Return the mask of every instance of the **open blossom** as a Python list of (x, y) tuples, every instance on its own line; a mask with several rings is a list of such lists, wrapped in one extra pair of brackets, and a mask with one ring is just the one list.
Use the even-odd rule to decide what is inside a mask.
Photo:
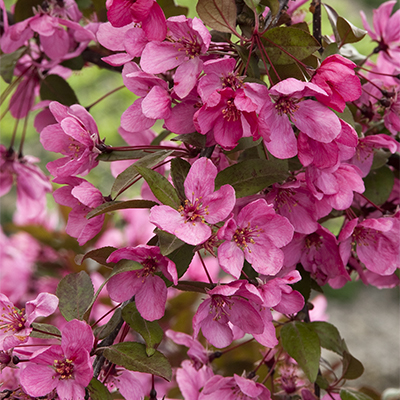
[(32, 322), (39, 317), (46, 317), (52, 314), (57, 309), (58, 303), (58, 298), (54, 295), (47, 293), (40, 293), (35, 300), (29, 301), (26, 304), (25, 309), (21, 310), (14, 306), (12, 302), (4, 294), (0, 293), (0, 307), (1, 311), (0, 318), (0, 349), (7, 350), (19, 345), (27, 342), (29, 336), (33, 329), (30, 327)]
[(269, 400), (271, 396), (269, 390), (263, 385), (250, 379), (234, 374), (234, 377), (223, 377), (219, 375), (214, 376), (206, 382), (199, 398), (199, 400), (219, 400), (223, 399), (242, 400)]
[(151, 208), (150, 221), (159, 228), (173, 234), (188, 244), (197, 245), (206, 241), (212, 235), (212, 228), (206, 223), (215, 224), (224, 220), (232, 210), (236, 202), (235, 193), (233, 187), (229, 185), (224, 185), (218, 190), (214, 192), (214, 183), (217, 173), (217, 168), (213, 165), (212, 161), (206, 158), (200, 158), (194, 162), (188, 174), (184, 183), (185, 194), (187, 198), (177, 210), (165, 205), (157, 206)]
[(20, 156), (12, 150), (7, 150), (4, 145), (0, 145), (0, 196), (7, 194), (10, 190), (15, 179), (17, 190), (17, 209), (20, 214), (24, 216), (23, 220), (28, 223), (33, 221), (44, 213), (46, 205), (46, 193), (52, 192), (52, 187), (50, 181), (35, 164), (39, 161), (36, 157), (30, 156)]
[(85, 175), (98, 164), (97, 156), (101, 153), (97, 146), (101, 143), (96, 123), (91, 115), (87, 112), (85, 108), (79, 105), (74, 105), (67, 107), (57, 102), (51, 102), (49, 107), (57, 123), (46, 127), (41, 131), (40, 140), (44, 148), (49, 151), (62, 153), (65, 157), (48, 163), (47, 167), (51, 174), (56, 177), (61, 176), (65, 177), (78, 174)]
[(151, 321), (160, 319), (164, 314), (167, 297), (167, 288), (164, 281), (158, 276), (154, 274), (160, 271), (168, 279), (176, 285), (178, 280), (176, 268), (174, 263), (166, 257), (162, 256), (158, 247), (144, 245), (140, 245), (136, 247), (128, 247), (115, 251), (108, 257), (107, 262), (117, 262), (123, 259), (128, 260), (132, 260), (142, 264), (143, 268), (118, 274), (112, 277), (107, 284), (107, 289), (110, 296), (114, 301), (123, 302), (135, 296), (135, 303), (139, 312), (144, 319)]
[(226, 221), (224, 225), (218, 232), (218, 239), (226, 241), (220, 245), (218, 252), (218, 258), (221, 266), (225, 272), (232, 274), (235, 278), (239, 278), (243, 265), (244, 259), (251, 263), (254, 269), (261, 274), (270, 275), (276, 274), (281, 268), (283, 264), (283, 252), (279, 249), (288, 244), (293, 236), (293, 227), (286, 218), (275, 213), (272, 205), (267, 203), (264, 199), (259, 199), (245, 206), (239, 213), (235, 221), (233, 215)]
[(291, 158), (297, 154), (297, 141), (292, 127), (291, 122), (301, 131), (313, 139), (325, 143), (329, 143), (339, 135), (341, 131), (341, 125), (338, 117), (324, 105), (312, 100), (306, 98), (314, 95), (327, 96), (326, 92), (318, 86), (310, 82), (305, 82), (299, 81), (293, 78), (289, 78), (278, 83), (271, 88), (269, 92), (270, 96), (265, 98), (265, 103), (259, 114), (260, 133), (263, 137), (266, 143), (268, 149), (276, 158)]
[(363, 22), (364, 27), (372, 39), (378, 43), (378, 48), (387, 60), (396, 65), (400, 65), (400, 32), (399, 28), (400, 24), (400, 10), (397, 10), (392, 16), (391, 13), (393, 8), (397, 2), (394, 0), (392, 1), (388, 1), (380, 5), (378, 9), (374, 10), (373, 25), (374, 31), (370, 26), (363, 11), (360, 12)]
[(326, 58), (321, 64), (313, 76), (311, 82), (322, 88), (328, 95), (328, 97), (317, 93), (315, 95), (316, 99), (323, 104), (334, 109), (339, 112), (343, 112), (347, 101), (353, 101), (358, 99), (362, 94), (360, 79), (355, 75), (354, 68), (357, 66), (353, 62), (337, 54), (335, 54)]
[(182, 15), (181, 16), (171, 17), (167, 20), (168, 33), (166, 41), (160, 42), (153, 41), (147, 44), (142, 54), (141, 63), (142, 69), (146, 72), (154, 74), (162, 73), (177, 67), (174, 77), (174, 92), (181, 98), (186, 97), (195, 86), (198, 78), (202, 70), (203, 62), (199, 57), (205, 54), (211, 42), (211, 35), (201, 20), (197, 18), (189, 19)]
[(66, 232), (71, 236), (76, 238), (81, 246), (98, 234), (103, 226), (104, 219), (104, 215), (100, 215), (87, 220), (86, 215), (92, 210), (105, 202), (101, 192), (90, 183), (81, 178), (75, 177), (58, 177), (54, 182), (67, 185), (56, 190), (53, 194), (55, 201), (59, 204), (73, 208), (69, 214)]
[(26, 393), (34, 397), (40, 397), (46, 395), (55, 389), (60, 399), (67, 400), (80, 400), (85, 398), (85, 388), (93, 377), (93, 369), (90, 357), (90, 353), (93, 347), (94, 342), (94, 338), (91, 327), (84, 321), (73, 320), (66, 323), (62, 331), (61, 345), (54, 345), (49, 348), (37, 356), (32, 358), (25, 368), (21, 371), (20, 380), (21, 384)]
[(400, 247), (400, 221), (398, 217), (389, 218), (367, 219), (359, 223), (357, 218), (348, 222), (341, 231), (339, 236), (340, 246), (340, 252), (344, 263), (347, 264), (351, 254), (352, 247), (354, 246), (355, 251), (359, 260), (364, 264), (367, 269), (377, 274), (385, 276), (393, 274), (399, 266), (400, 257), (399, 253)]

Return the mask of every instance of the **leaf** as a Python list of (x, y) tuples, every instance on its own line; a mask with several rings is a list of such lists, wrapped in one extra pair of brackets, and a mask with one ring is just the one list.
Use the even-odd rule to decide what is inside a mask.
[(291, 285), (293, 289), (299, 292), (304, 298), (305, 302), (307, 302), (310, 296), (311, 292), (311, 282), (312, 280), (309, 272), (304, 270), (304, 269), (301, 264), (298, 264), (296, 269), (298, 270), (301, 275), (301, 280)]
[(389, 167), (385, 165), (381, 168), (375, 170), (371, 170), (367, 177), (364, 178), (365, 189), (364, 196), (375, 204), (380, 205), (384, 204), (391, 194), (394, 183), (394, 175), (392, 171)]
[(112, 400), (112, 397), (106, 386), (95, 378), (92, 378), (87, 388), (90, 395), (91, 400)]
[(82, 56), (81, 55), (77, 57), (71, 59), (65, 60), (59, 65), (61, 65), (65, 67), (75, 71), (79, 71), (83, 69), (85, 63)]
[(259, 5), (260, 1), (261, 0), (244, 0), (245, 3), (249, 8), (254, 9)]
[(364, 368), (361, 362), (353, 356), (348, 352), (344, 350), (343, 355), (343, 365), (342, 378), (346, 379), (350, 379), (350, 380), (359, 378), (363, 373), (364, 372)]
[(219, 172), (216, 178), (215, 183), (216, 189), (218, 189), (225, 184), (231, 184), (235, 190), (237, 198), (243, 197), (255, 194), (276, 182), (282, 181), (288, 177), (288, 167), (287, 160), (279, 160), (274, 158), (270, 160), (254, 159), (245, 160), (237, 164), (231, 166)]
[(41, 81), (40, 90), (40, 94), (41, 100), (48, 100), (57, 101), (62, 104), (68, 106), (75, 104), (79, 104), (78, 100), (75, 93), (68, 83), (59, 75), (48, 75), (45, 79)]
[(163, 338), (164, 333), (158, 322), (154, 321), (148, 321), (143, 318), (138, 311), (134, 303), (128, 303), (124, 308), (122, 312), (122, 317), (128, 324), (131, 328), (142, 336), (145, 341), (146, 345), (146, 353), (150, 358), (155, 352), (155, 350), (161, 342)]
[(325, 379), (322, 375), (318, 375), (315, 383), (322, 389), (327, 389), (329, 387), (329, 383), (326, 378)]
[(345, 349), (344, 344), (339, 332), (335, 326), (327, 322), (321, 321), (315, 321), (308, 324), (308, 325), (318, 336), (320, 341), (320, 345), (324, 348), (332, 351), (342, 356)]
[(93, 332), (96, 338), (100, 340), (104, 339), (108, 336), (115, 330), (119, 323), (121, 319), (121, 308), (118, 308), (114, 313), (111, 318), (105, 325), (96, 327)]
[(282, 327), (280, 332), (283, 346), (289, 355), (296, 360), (302, 370), (303, 370), (310, 382), (315, 382), (318, 374), (319, 364), (321, 353), (320, 345), (318, 335), (303, 322), (297, 321), (293, 321), (286, 324)]
[(213, 29), (222, 32), (226, 32), (230, 33), (235, 30), (236, 22), (237, 10), (235, 0), (198, 0), (196, 10), (201, 20), (207, 25)]
[[(166, 256), (175, 263), (177, 269), (178, 279), (185, 273), (191, 262), (193, 258), (194, 254), (194, 248), (196, 247), (185, 243), (171, 253)], [(167, 280), (166, 282), (170, 285), (172, 284)]]
[(179, 239), (174, 235), (164, 231), (157, 229), (156, 229), (155, 233), (156, 232), (158, 239), (158, 244), (162, 255), (167, 256), (180, 247), (183, 246), (184, 242)]
[(56, 294), (59, 299), (59, 309), (64, 318), (68, 321), (75, 319), (82, 320), (87, 309), (90, 305), (94, 296), (94, 290), (92, 282), (89, 276), (84, 270), (78, 273), (66, 275), (59, 283), (57, 287)]
[(185, 181), (191, 166), (188, 162), (180, 158), (174, 158), (171, 162), (171, 174), (172, 180), (177, 192), (179, 197), (181, 201), (184, 201), (186, 198), (184, 187), (184, 181)]
[(89, 219), (94, 217), (100, 215), (110, 212), (122, 209), (143, 208), (150, 208), (157, 204), (156, 202), (149, 200), (139, 199), (134, 200), (124, 201), (112, 201), (102, 204), (91, 211), (86, 215), (86, 218)]
[[(43, 323), (37, 323), (33, 322), (31, 325), (34, 329), (29, 336), (32, 337), (36, 338), (51, 339), (57, 339), (55, 338), (61, 339), (61, 334), (60, 330), (56, 327), (52, 325)], [(40, 332), (36, 331), (36, 329), (40, 331), (42, 332)]]
[(134, 166), (137, 165), (144, 167), (151, 168), (163, 161), (170, 155), (174, 152), (171, 150), (161, 150), (154, 153), (148, 155), (142, 158), (118, 175), (114, 183), (111, 191), (111, 195), (114, 199), (121, 193), (126, 189), (131, 186), (140, 175)]
[(193, 133), (185, 134), (178, 135), (171, 139), (173, 141), (180, 141), (184, 143), (188, 144), (197, 148), (204, 148), (206, 145), (206, 136), (196, 132)]
[(345, 389), (341, 389), (340, 394), (341, 400), (372, 400), (371, 397), (361, 392), (355, 391), (356, 390)]
[(33, 16), (34, 16), (33, 7), (36, 8), (40, 5), (42, 4), (42, 0), (18, 0), (15, 5), (14, 14), (14, 19), (15, 23), (23, 21)]
[(188, 8), (186, 7), (178, 6), (175, 2), (174, 0), (158, 0), (157, 3), (159, 4), (163, 11), (167, 19), (170, 17), (174, 16), (183, 15), (187, 16), (188, 12)]
[(78, 257), (82, 255), (79, 255), (74, 258), (78, 265), (81, 265), (84, 260), (88, 259), (92, 259), (102, 265), (112, 268), (115, 266), (115, 263), (107, 263), (106, 261), (112, 252), (116, 251), (117, 249), (113, 247), (109, 246), (105, 247), (104, 247), (90, 251), (81, 257)]
[[(290, 27), (277, 27), (266, 31), (261, 37), (262, 42), (270, 60), (273, 64), (282, 65), (294, 63), (294, 59), (303, 60), (311, 55), (320, 48), (320, 45), (316, 39), (311, 35), (303, 30)], [(278, 46), (284, 49), (283, 50), (277, 47)], [(287, 53), (291, 54), (290, 57)]]
[(338, 43), (340, 42), (340, 36), (337, 29), (337, 23), (338, 15), (336, 11), (330, 6), (328, 4), (322, 3), (322, 4), (324, 7), (328, 17), (328, 19), (331, 25), (335, 38), (335, 42)]
[(105, 162), (109, 162), (121, 160), (133, 160), (140, 159), (146, 156), (156, 153), (156, 152), (149, 153), (149, 151), (141, 150), (121, 151), (123, 150), (112, 150), (112, 147), (108, 153), (103, 153), (97, 156), (97, 160), (99, 160)]
[(152, 374), (163, 378), (170, 382), (172, 375), (172, 369), (166, 357), (160, 352), (156, 350), (152, 356), (148, 357), (146, 353), (146, 347), (144, 344), (132, 342), (123, 342), (111, 346), (105, 349), (103, 355), (110, 361), (129, 370)]
[(242, 61), (243, 65), (248, 65), (248, 68), (246, 74), (248, 77), (253, 78), (260, 79), (260, 72), (258, 64), (258, 60), (253, 52), (250, 58), (250, 60), (248, 63), (248, 55), (249, 57), (248, 50), (244, 46), (240, 46), (235, 44), (233, 44), (236, 50)]
[(14, 69), (18, 61), (22, 55), (23, 55), (27, 48), (25, 47), (21, 47), (21, 48), (12, 53), (6, 54), (2, 54), (0, 57), (0, 74), (4, 81), (9, 84), (12, 82), (13, 75), (14, 73)]
[(371, 170), (375, 170), (380, 168), (387, 164), (388, 159), (391, 155), (390, 151), (385, 150), (381, 148), (382, 149), (374, 149), (373, 160), (372, 167), (371, 165)]
[(175, 209), (178, 209), (180, 202), (179, 198), (175, 189), (169, 181), (163, 176), (159, 173), (145, 167), (139, 166), (136, 163), (134, 166), (138, 173), (145, 179), (154, 195), (162, 204), (167, 205)]
[(337, 20), (337, 28), (339, 35), (341, 39), (340, 43), (340, 47), (347, 43), (354, 43), (359, 41), (364, 38), (367, 33), (368, 32), (355, 26), (350, 22), (344, 18), (339, 16)]
[(165, 140), (171, 133), (169, 130), (164, 130), (154, 138), (150, 144), (152, 146), (156, 146), (160, 145), (161, 141)]

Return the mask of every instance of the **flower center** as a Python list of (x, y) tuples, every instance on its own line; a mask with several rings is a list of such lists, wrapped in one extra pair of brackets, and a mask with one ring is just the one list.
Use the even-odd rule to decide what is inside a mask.
[(184, 201), (183, 205), (179, 206), (178, 211), (183, 218), (185, 223), (190, 222), (195, 226), (196, 222), (205, 223), (204, 215), (209, 215), (208, 209), (208, 205), (205, 207), (201, 201), (202, 197), (200, 197), (195, 199), (194, 203), (192, 203), (188, 200)]
[(64, 380), (73, 378), (74, 365), (72, 360), (70, 360), (65, 358), (62, 360), (54, 360), (53, 366), (56, 371), (59, 375), (59, 379)]
[(138, 278), (142, 277), (144, 281), (148, 276), (153, 275), (157, 271), (158, 265), (157, 260), (152, 257), (148, 256), (146, 260), (141, 263), (142, 264), (144, 268), (143, 269), (138, 271), (137, 274)]
[(223, 88), (229, 87), (235, 90), (239, 89), (243, 84), (243, 78), (238, 77), (238, 75), (236, 74), (230, 73), (229, 75), (221, 77), (222, 84)]
[(289, 212), (292, 212), (294, 207), (296, 207), (298, 203), (297, 202), (294, 198), (295, 193), (296, 194), (294, 190), (289, 189), (281, 190), (280, 189), (275, 197), (275, 204), (277, 209), (281, 208), (285, 205), (287, 207)]
[(372, 243), (377, 243), (377, 235), (382, 232), (373, 229), (361, 227), (356, 227), (354, 230), (352, 237), (353, 237), (353, 246), (356, 242), (358, 246), (368, 246)]
[(14, 333), (23, 330), (25, 325), (26, 320), (24, 316), (24, 309), (20, 310), (13, 306), (7, 305), (2, 308), (3, 313), (0, 316), (0, 333), (5, 333), (11, 331)]
[(305, 245), (308, 250), (312, 247), (316, 247), (314, 248), (318, 251), (321, 248), (322, 244), (322, 236), (318, 235), (317, 233), (313, 233), (306, 237), (305, 241)]
[(195, 34), (194, 36), (193, 34), (194, 38), (187, 38), (185, 37), (174, 40), (175, 39), (170, 38), (171, 41), (179, 44), (178, 51), (184, 51), (187, 57), (190, 59), (200, 56), (201, 52), (201, 45), (197, 42)]
[(234, 103), (234, 99), (232, 98), (226, 101), (226, 107), (222, 110), (223, 118), (230, 122), (231, 121), (236, 121), (240, 118), (241, 114), (241, 111), (237, 109)]
[(228, 309), (231, 309), (234, 304), (234, 302), (233, 301), (229, 301), (226, 297), (217, 295), (213, 295), (211, 300), (210, 309), (210, 313), (214, 315), (213, 319), (214, 321), (218, 321), (222, 318), (227, 318), (229, 315)]
[(296, 100), (286, 97), (281, 97), (275, 102), (275, 107), (279, 115), (281, 116), (284, 114), (288, 115), (289, 114), (291, 115), (299, 109), (298, 100)]
[(238, 227), (235, 232), (233, 236), (233, 239), (237, 245), (239, 247), (243, 250), (247, 249), (251, 254), (251, 249), (247, 247), (250, 244), (254, 245), (256, 242), (253, 238), (259, 237), (259, 233), (264, 231), (261, 228), (260, 230), (256, 224), (255, 228), (254, 228), (250, 226), (250, 222), (249, 221), (247, 227), (243, 228)]

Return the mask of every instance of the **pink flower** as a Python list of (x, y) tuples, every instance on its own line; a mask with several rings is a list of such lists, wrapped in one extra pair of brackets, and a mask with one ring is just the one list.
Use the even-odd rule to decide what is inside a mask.
[(234, 374), (234, 377), (223, 377), (219, 375), (216, 375), (207, 381), (199, 397), (199, 400), (213, 400), (230, 399), (253, 400), (270, 400), (270, 392), (265, 386), (253, 380)]
[(281, 268), (283, 264), (283, 252), (279, 249), (288, 244), (293, 236), (293, 227), (286, 218), (276, 214), (272, 206), (263, 199), (259, 199), (245, 206), (239, 213), (235, 222), (232, 214), (218, 233), (218, 240), (227, 240), (219, 246), (218, 253), (218, 257), (220, 265), (225, 272), (232, 274), (235, 278), (239, 278), (243, 265), (244, 259), (251, 263), (254, 269), (261, 274), (270, 275), (276, 274)]
[(49, 107), (58, 124), (50, 125), (44, 128), (40, 135), (40, 140), (44, 148), (49, 151), (62, 153), (65, 157), (48, 163), (47, 167), (51, 174), (56, 177), (60, 176), (85, 175), (98, 164), (97, 157), (101, 152), (97, 147), (100, 143), (100, 139), (96, 123), (91, 115), (87, 112), (85, 108), (79, 105), (75, 105), (67, 107), (57, 102), (52, 102)]
[(141, 67), (145, 72), (155, 74), (162, 73), (177, 67), (174, 78), (174, 89), (176, 94), (181, 98), (186, 97), (195, 86), (197, 82), (197, 79), (202, 70), (203, 62), (199, 57), (205, 54), (211, 41), (211, 35), (199, 18), (189, 19), (182, 15), (181, 16), (171, 17), (167, 20), (168, 33), (166, 42), (151, 42), (147, 44), (142, 54), (141, 63)]
[(174, 263), (166, 257), (162, 256), (158, 247), (154, 247), (145, 245), (140, 245), (134, 248), (130, 247), (120, 249), (112, 253), (107, 260), (107, 262), (117, 262), (123, 259), (128, 260), (132, 260), (142, 264), (143, 268), (138, 270), (121, 273), (112, 277), (107, 284), (107, 289), (110, 296), (114, 301), (121, 302), (128, 300), (135, 295), (135, 303), (139, 312), (144, 319), (151, 321), (159, 319), (164, 315), (165, 307), (167, 296), (167, 288), (164, 281), (158, 276), (154, 274), (160, 271), (168, 279), (176, 285), (178, 280), (176, 268)]
[(7, 350), (27, 342), (29, 336), (32, 331), (31, 324), (37, 317), (46, 317), (54, 313), (58, 306), (58, 298), (54, 295), (47, 293), (40, 293), (35, 300), (29, 301), (26, 304), (25, 309), (20, 310), (14, 306), (12, 302), (4, 294), (0, 293), (0, 309), (2, 310), (0, 316), (0, 348)]
[(334, 109), (339, 112), (343, 112), (347, 101), (353, 101), (358, 99), (362, 94), (360, 79), (355, 75), (354, 68), (357, 66), (353, 62), (335, 53), (334, 55), (327, 57), (316, 71), (312, 78), (311, 82), (317, 85), (325, 91), (329, 95), (327, 97), (318, 93), (315, 94), (316, 99), (323, 104)]
[(383, 276), (392, 275), (399, 266), (400, 232), (400, 221), (398, 217), (388, 218), (368, 219), (358, 223), (358, 219), (354, 219), (348, 222), (341, 231), (339, 236), (340, 246), (340, 252), (344, 263), (347, 264), (351, 254), (351, 250), (354, 244), (356, 253), (358, 258), (365, 266), (368, 270)]
[(156, 206), (151, 209), (150, 221), (159, 228), (173, 234), (188, 244), (197, 245), (206, 241), (212, 235), (212, 228), (205, 223), (215, 224), (225, 219), (233, 209), (236, 199), (233, 187), (229, 185), (224, 185), (218, 190), (214, 192), (214, 183), (217, 173), (217, 169), (209, 159), (205, 158), (200, 158), (194, 162), (188, 174), (184, 183), (185, 193), (187, 198), (177, 211), (166, 205)]
[(313, 139), (325, 143), (329, 143), (339, 135), (341, 130), (341, 125), (338, 117), (330, 110), (325, 106), (312, 100), (305, 99), (306, 97), (318, 95), (327, 96), (325, 91), (313, 83), (299, 81), (293, 78), (288, 78), (275, 85), (270, 89), (269, 94), (275, 102), (273, 103), (269, 97), (265, 97), (265, 103), (259, 114), (260, 133), (264, 140), (269, 151), (277, 158), (291, 158), (297, 154), (297, 144), (291, 122), (301, 131)]
[(378, 43), (377, 49), (382, 52), (385, 58), (393, 64), (400, 65), (400, 46), (399, 48), (400, 40), (400, 10), (397, 10), (392, 16), (391, 14), (393, 7), (398, 2), (394, 1), (388, 1), (382, 4), (378, 9), (374, 10), (373, 25), (375, 32), (372, 29), (369, 24), (363, 11), (360, 12), (364, 27), (372, 39)]
[(69, 214), (66, 232), (71, 236), (77, 238), (79, 245), (83, 245), (99, 233), (103, 225), (104, 219), (104, 215), (100, 215), (87, 220), (86, 215), (93, 209), (104, 203), (105, 201), (100, 191), (88, 182), (81, 178), (75, 177), (61, 177), (54, 180), (55, 183), (66, 184), (69, 186), (64, 186), (56, 190), (53, 194), (55, 201), (59, 204), (73, 208)]
[(61, 345), (54, 345), (37, 356), (31, 359), (27, 366), (21, 371), (20, 382), (25, 392), (34, 397), (38, 397), (45, 396), (55, 388), (60, 399), (67, 400), (82, 400), (85, 396), (85, 388), (89, 383), (93, 376), (93, 369), (90, 358), (90, 353), (93, 347), (94, 337), (91, 328), (84, 321), (73, 320), (66, 323), (62, 331), (62, 336)]
[(252, 296), (252, 294), (242, 287), (244, 282), (242, 281), (236, 281), (229, 284), (215, 287), (207, 293), (209, 297), (201, 303), (193, 319), (193, 325), (194, 337), (196, 337), (201, 329), (204, 336), (212, 345), (218, 348), (222, 348), (228, 346), (234, 339), (233, 327), (238, 328), (243, 332), (253, 334), (262, 334), (264, 330), (263, 320), (260, 314), (252, 304), (247, 300), (246, 296)]
[(46, 193), (52, 192), (52, 186), (48, 179), (38, 167), (33, 164), (40, 160), (31, 156), (19, 156), (12, 150), (7, 150), (4, 145), (0, 145), (0, 196), (7, 194), (10, 190), (15, 178), (17, 186), (17, 209), (20, 214), (24, 216), (24, 221), (27, 223), (32, 222), (44, 213), (46, 206)]

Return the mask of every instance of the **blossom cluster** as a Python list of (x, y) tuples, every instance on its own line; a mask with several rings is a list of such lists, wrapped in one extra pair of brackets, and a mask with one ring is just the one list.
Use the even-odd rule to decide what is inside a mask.
[[(84, 17), (74, 0), (47, 0), (33, 9), (32, 15), (11, 25), (4, 2), (0, 0), (4, 23), (0, 46), (3, 56), (15, 58), (10, 81), (10, 114), (27, 122), (30, 111), (40, 109), (34, 124), (44, 150), (63, 155), (47, 164), (53, 183), (35, 164), (40, 160), (23, 154), (24, 131), (19, 151), (15, 151), (16, 128), (8, 148), (0, 144), (0, 196), (7, 194), (15, 182), (18, 191), (14, 224), (27, 230), (8, 237), (1, 232), (2, 287), (0, 325), (0, 363), (3, 398), (36, 398), (77, 400), (117, 391), (127, 400), (156, 399), (157, 393), (173, 393), (177, 386), (184, 400), (241, 399), (268, 400), (277, 393), (315, 400), (318, 375), (326, 381), (326, 398), (336, 396), (347, 373), (345, 367), (337, 380), (321, 376), (318, 351), (326, 345), (322, 337), (330, 325), (312, 325), (310, 288), (329, 286), (336, 289), (355, 279), (382, 289), (399, 286), (400, 237), (399, 182), (395, 174), (399, 148), (400, 115), (399, 10), (391, 15), (395, 1), (384, 2), (374, 13), (374, 31), (362, 12), (364, 26), (371, 39), (378, 43), (376, 59), (351, 60), (342, 49), (346, 40), (334, 26), (336, 43), (289, 26), (298, 22), (294, 7), (280, 10), (282, 21), (265, 5), (246, 9), (255, 15), (250, 26), (228, 16), (239, 11), (232, 1), (229, 10), (217, 8), (214, 22), (201, 9), (217, 1), (199, 0), (197, 19), (175, 14), (166, 19), (163, 8), (154, 0), (106, 0), (107, 21)], [(124, 86), (132, 93), (132, 104), (122, 113), (119, 133), (129, 146), (113, 147), (102, 139), (97, 125), (88, 108), (60, 96), (45, 95), (45, 88), (61, 80), (63, 89), (71, 71), (63, 65), (89, 51), (93, 45), (103, 53), (102, 63), (121, 72)], [(252, 372), (239, 371), (222, 377), (213, 360), (251, 342), (261, 356)], [(115, 183), (107, 196), (85, 177), (103, 161), (110, 161)], [(180, 326), (172, 305), (187, 302), (184, 292), (201, 293), (190, 305), (189, 333), (176, 331)], [(273, 33), (281, 29), (304, 43), (305, 56), (285, 50), (286, 43)], [(58, 186), (52, 194), (68, 222), (64, 224), (46, 210), (46, 194), (53, 191), (52, 183)], [(165, 355), (172, 357), (175, 344), (188, 347), (187, 358), (173, 372)], [(304, 341), (315, 347), (305, 358), (286, 339), (293, 328), (300, 347)], [(339, 335), (333, 350), (347, 363), (348, 348)], [(142, 178), (141, 198), (130, 199), (125, 191)], [(164, 132), (158, 137), (152, 129), (161, 119)], [(39, 270), (50, 267), (52, 279), (44, 279)], [(270, 40), (283, 54), (281, 59), (270, 50)], [(297, 73), (287, 75), (283, 67), (295, 65)], [(371, 197), (381, 190), (379, 179), (385, 182), (384, 195)], [(93, 268), (93, 260), (104, 267)], [(338, 229), (330, 230), (332, 220)]]

